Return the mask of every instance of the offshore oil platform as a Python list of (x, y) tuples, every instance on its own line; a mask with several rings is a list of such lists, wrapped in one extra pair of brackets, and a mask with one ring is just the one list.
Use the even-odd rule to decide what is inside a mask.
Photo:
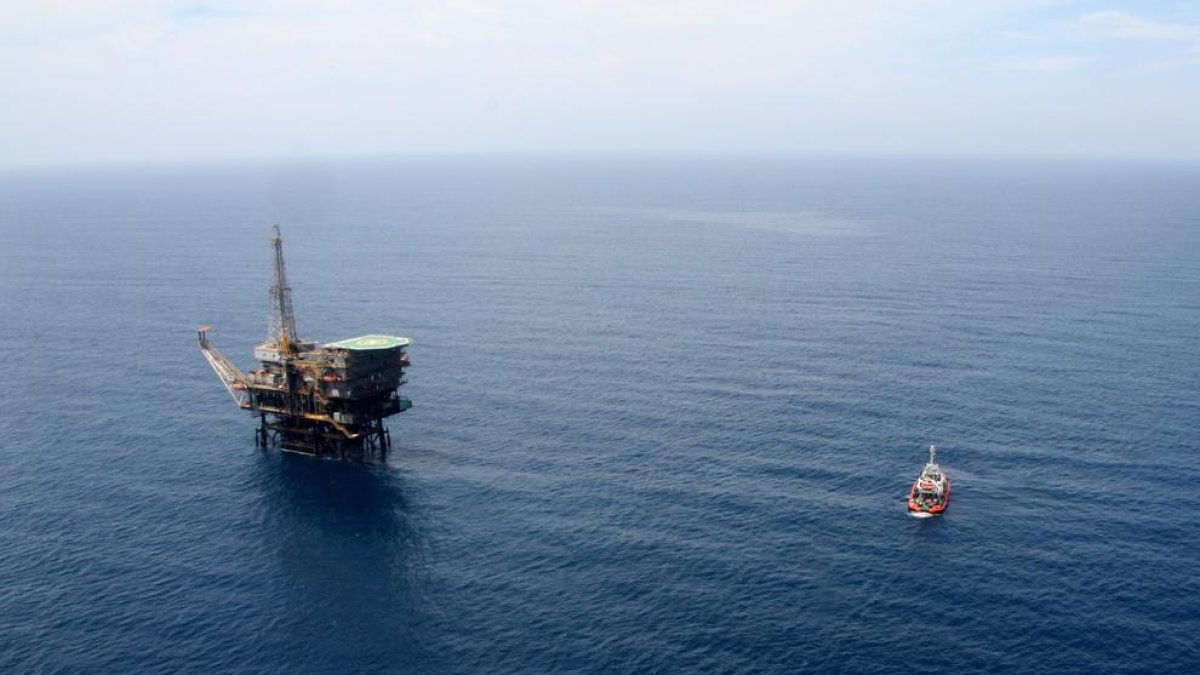
[(410, 343), (409, 338), (385, 335), (367, 335), (322, 345), (298, 338), (278, 225), (272, 232), (273, 280), (269, 293), (268, 339), (254, 348), (254, 355), (261, 367), (245, 374), (208, 341), (209, 325), (198, 329), (199, 348), (236, 404), (260, 417), (255, 437), (256, 445), (320, 456), (361, 458), (369, 454), (384, 455), (391, 445), (390, 434), (383, 422), (385, 418), (412, 408), (412, 402), (399, 394), (410, 361), (406, 349)]

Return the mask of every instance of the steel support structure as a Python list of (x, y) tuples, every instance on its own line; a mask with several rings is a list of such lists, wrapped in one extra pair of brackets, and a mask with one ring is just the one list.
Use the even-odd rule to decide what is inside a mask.
[(261, 412), (259, 426), (255, 433), (256, 446), (265, 449), (277, 448), (285, 451), (322, 457), (333, 457), (343, 459), (385, 459), (391, 444), (390, 433), (381, 419), (370, 420), (351, 436), (327, 422)]

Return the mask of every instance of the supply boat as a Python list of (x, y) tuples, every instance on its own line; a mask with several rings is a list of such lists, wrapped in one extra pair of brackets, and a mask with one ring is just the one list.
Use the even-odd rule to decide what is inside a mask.
[(930, 458), (919, 476), (914, 482), (911, 488), (907, 506), (910, 514), (919, 517), (928, 517), (942, 513), (948, 505), (951, 487), (949, 479), (936, 462), (936, 446), (930, 445)]

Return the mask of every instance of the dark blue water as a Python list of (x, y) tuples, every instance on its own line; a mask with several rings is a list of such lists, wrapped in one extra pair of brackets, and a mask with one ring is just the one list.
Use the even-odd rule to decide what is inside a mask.
[[(916, 668), (941, 672), (1194, 672), (1200, 661), (1200, 442), (1200, 166), (1131, 163), (747, 158), (540, 160), (490, 159), (42, 170), (0, 173), (0, 348), (0, 672), (900, 672)], [(392, 420), (394, 451), (385, 465), (348, 464), (256, 451), (249, 417), (235, 409), (195, 348), (195, 325), (213, 323), (215, 343), (245, 368), (265, 325), (269, 227), (282, 224), (301, 333), (324, 341), (379, 331), (413, 336), (412, 410)], [(946, 516), (921, 522), (904, 515), (903, 496), (934, 442), (956, 487)]]

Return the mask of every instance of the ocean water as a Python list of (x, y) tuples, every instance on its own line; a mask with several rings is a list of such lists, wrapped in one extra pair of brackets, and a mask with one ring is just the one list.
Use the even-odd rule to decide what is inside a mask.
[[(1149, 163), (837, 158), (492, 158), (16, 170), (0, 173), (0, 338), (5, 359), (0, 411), (0, 672), (792, 673), (796, 672), (1193, 673), (1200, 665), (1200, 166)], [(375, 331), (413, 336), (410, 411), (391, 419), (394, 449), (384, 464), (340, 463), (255, 449), (252, 419), (233, 406), (195, 347), (195, 326), (209, 322), (215, 344), (244, 368), (265, 331), (270, 225), (281, 224), (301, 334), (328, 341)], [(906, 517), (903, 496), (934, 442), (955, 489), (946, 515), (922, 521)]]

